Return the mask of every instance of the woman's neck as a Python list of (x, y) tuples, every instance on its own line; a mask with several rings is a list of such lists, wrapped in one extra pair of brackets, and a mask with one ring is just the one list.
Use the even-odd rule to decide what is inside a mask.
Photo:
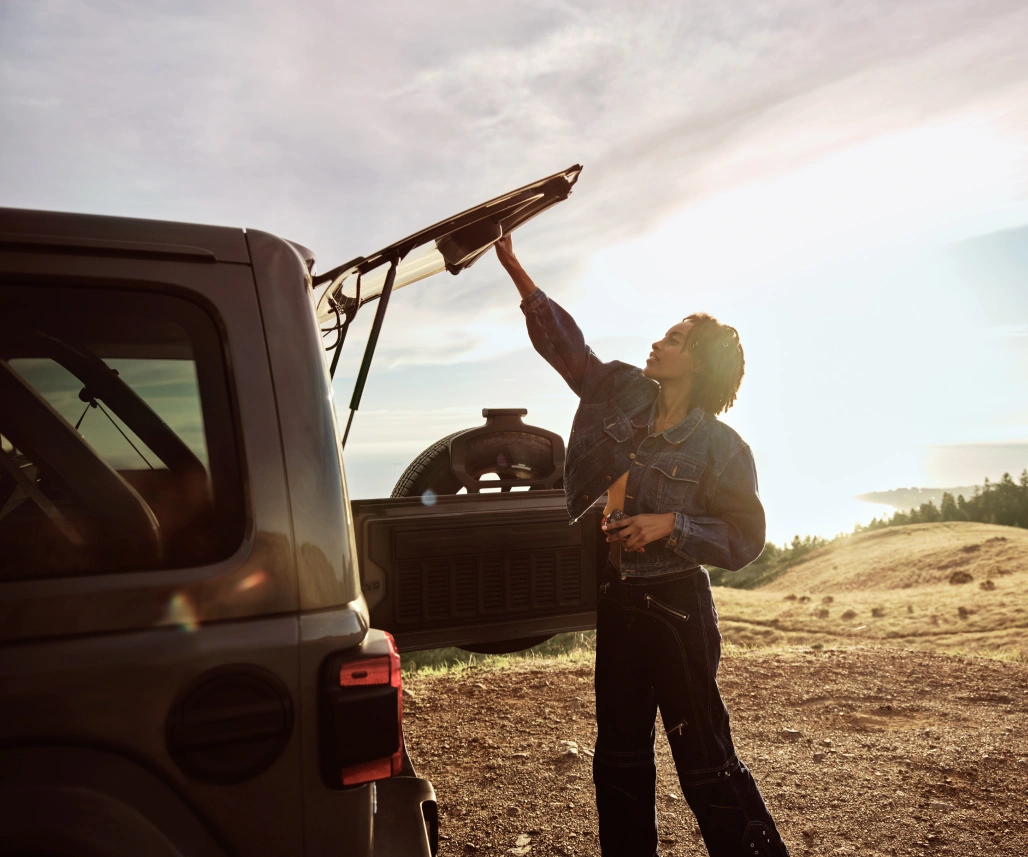
[(662, 384), (657, 399), (657, 410), (655, 419), (654, 430), (660, 432), (683, 421), (688, 415), (692, 409), (691, 404), (692, 384), (690, 378), (688, 383), (683, 385), (671, 384)]

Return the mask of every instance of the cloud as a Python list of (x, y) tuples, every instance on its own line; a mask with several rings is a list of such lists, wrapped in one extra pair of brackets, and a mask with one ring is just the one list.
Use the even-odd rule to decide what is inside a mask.
[(589, 168), (561, 235), (538, 239), (549, 255), (568, 245), (570, 255), (640, 234), (690, 197), (796, 163), (843, 141), (954, 106), (1023, 78), (1027, 65), (1018, 36), (1028, 24), (1023, 3), (951, 2), (942, 15), (936, 3), (823, 4), (812, 0), (730, 6), (711, 1), (692, 4), (561, 3), (493, 4), (488, 17), (471, 2), (354, 4), (194, 3), (5, 3), (3, 12), (4, 186), (16, 204), (220, 220), (279, 230), (317, 248), (326, 263), (370, 249), (466, 206), (579, 160)]
[(1028, 337), (1028, 324), (1008, 324), (1006, 325), (998, 325), (987, 329), (987, 335), (993, 338)]
[[(1028, 9), (1015, 0), (841, 4), (802, 0), (744, 4), (651, 2), (646, 4), (553, 2), (493, 3), (487, 15), (471, 0), (363, 4), (242, 2), (16, 2), (0, 5), (0, 180), (7, 204), (227, 223), (270, 230), (315, 248), (323, 270), (499, 193), (579, 161), (587, 167), (571, 199), (518, 232), (518, 249), (535, 279), (548, 290), (578, 301), (596, 284), (595, 261), (612, 248), (632, 245), (675, 217), (703, 217), (721, 198), (746, 203), (748, 192), (774, 183), (787, 190), (789, 176), (876, 140), (976, 112), (1022, 147), (1028, 136), (1028, 54), (1022, 48)], [(396, 294), (375, 366), (392, 367), (478, 360), (523, 346), (523, 325), (513, 288), (490, 257), (458, 278), (440, 277)], [(743, 212), (736, 230), (703, 242), (709, 264), (730, 267), (759, 246), (761, 222)], [(859, 181), (837, 191), (821, 220), (833, 221), (860, 192)], [(664, 253), (692, 252), (688, 241), (667, 230)], [(946, 180), (944, 162), (925, 181)], [(1026, 195), (1023, 174), (1009, 193)], [(897, 229), (917, 220), (909, 209)], [(882, 217), (896, 217), (883, 197)], [(817, 202), (833, 198), (830, 183)], [(902, 177), (906, 161), (890, 164)]]

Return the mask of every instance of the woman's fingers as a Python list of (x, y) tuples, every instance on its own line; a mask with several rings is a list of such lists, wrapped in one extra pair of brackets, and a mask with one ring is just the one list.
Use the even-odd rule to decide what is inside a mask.
[(633, 516), (622, 519), (618, 522), (619, 526), (608, 528), (605, 524), (604, 529), (607, 534), (606, 542), (625, 542), (625, 550), (643, 552), (643, 545), (647, 542), (643, 537), (643, 529)]
[(626, 528), (618, 528), (614, 529), (606, 530), (607, 535), (606, 542), (622, 541), (628, 537), (624, 532)]
[(624, 534), (627, 528), (625, 525), (632, 519), (628, 518), (622, 518), (614, 525), (608, 524), (605, 519), (601, 527), (607, 535), (607, 542), (623, 540), (626, 536)]
[(605, 522), (602, 526), (604, 531), (607, 535), (606, 542), (620, 541), (625, 543), (625, 550), (643, 552), (646, 544), (654, 542), (671, 534), (675, 525), (675, 516), (673, 512), (664, 514), (642, 514), (623, 518), (617, 522), (618, 526), (609, 528)]
[(623, 518), (617, 522), (619, 526), (608, 528), (605, 524), (603, 528), (607, 534), (606, 542), (612, 542), (619, 541), (624, 543), (624, 550), (644, 552), (644, 545), (659, 537), (652, 534), (646, 526), (648, 518), (653, 516), (641, 515)]
[(634, 528), (632, 533), (628, 534), (625, 539), (624, 548), (629, 551), (635, 551), (640, 550), (645, 543), (642, 537), (642, 533), (640, 528)]

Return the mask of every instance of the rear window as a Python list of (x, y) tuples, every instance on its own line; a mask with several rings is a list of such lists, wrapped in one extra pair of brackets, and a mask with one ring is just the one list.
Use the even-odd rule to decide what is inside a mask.
[(228, 556), (241, 541), (243, 522), (241, 479), (222, 344), (214, 320), (198, 305), (174, 296), (116, 290), (4, 285), (0, 289), (0, 574), (5, 580), (115, 570), (182, 567), (208, 563)]

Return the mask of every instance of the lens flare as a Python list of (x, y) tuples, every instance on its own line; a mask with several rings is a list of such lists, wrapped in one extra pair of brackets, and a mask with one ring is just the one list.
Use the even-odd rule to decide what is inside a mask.
[(267, 573), (263, 570), (258, 570), (241, 579), (234, 588), (236, 593), (241, 593), (247, 591), (263, 584), (268, 578)]
[(195, 632), (199, 629), (199, 625), (194, 607), (186, 595), (182, 593), (175, 593), (170, 600), (166, 616), (166, 623), (176, 625), (181, 629), (190, 633)]

